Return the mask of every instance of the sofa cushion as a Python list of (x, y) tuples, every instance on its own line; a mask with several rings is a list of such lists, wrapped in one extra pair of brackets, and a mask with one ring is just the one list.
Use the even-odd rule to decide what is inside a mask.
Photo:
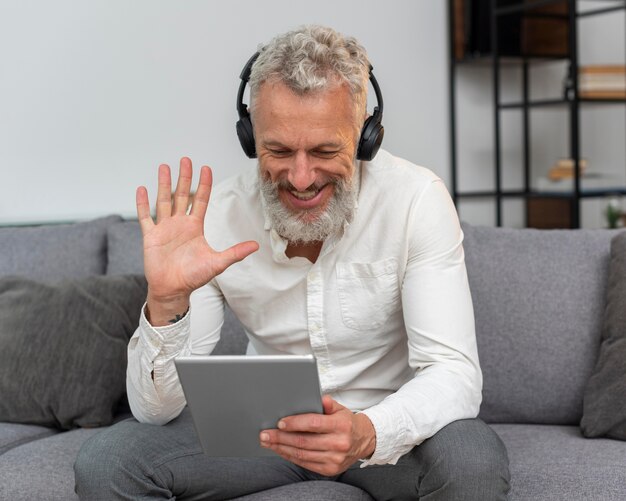
[(106, 268), (106, 233), (109, 225), (122, 219), (118, 216), (110, 216), (89, 221), (71, 224), (50, 225), (33, 227), (0, 227), (0, 276), (11, 275), (19, 275), (40, 280), (55, 281), (70, 278), (76, 278), (104, 273)]
[(511, 484), (510, 501), (543, 500), (596, 501), (622, 501), (626, 492), (626, 443), (609, 439), (587, 439), (583, 437), (578, 426), (525, 425), (495, 424), (491, 426), (502, 439), (507, 448), (510, 462)]
[(21, 501), (44, 500), (49, 501), (60, 501), (79, 500), (74, 491), (74, 475), (73, 466), (78, 452), (84, 441), (102, 430), (94, 427), (94, 429), (80, 429), (56, 434), (50, 437), (34, 441), (11, 450), (0, 457), (0, 499), (4, 500)]
[(600, 342), (611, 237), (617, 233), (606, 230), (528, 230), (480, 227), (464, 224), (466, 261), (475, 314), (478, 349), (484, 378), (483, 400), (480, 415), (486, 422), (510, 422), (578, 425), (581, 417), (584, 389), (595, 362)]
[(606, 436), (626, 441), (626, 232), (622, 232), (611, 241), (611, 256), (607, 294), (607, 304), (605, 312), (602, 340), (599, 357), (585, 391), (583, 413), (581, 427), (585, 436), (591, 437)]
[(106, 273), (109, 275), (132, 274), (144, 274), (142, 236), (140, 227), (138, 221), (121, 221), (111, 225), (107, 228), (108, 242), (108, 260)]
[(48, 427), (33, 425), (14, 423), (0, 423), (0, 455), (15, 447), (22, 445), (31, 441), (46, 437), (58, 433), (57, 431)]
[(51, 426), (66, 429), (78, 426), (99, 426), (111, 423), (114, 411), (125, 391), (126, 349), (128, 341), (137, 326), (141, 307), (145, 300), (146, 286), (144, 278), (135, 276), (96, 276), (52, 285), (18, 277), (0, 277), (0, 396), (0, 421), (27, 423)]
[[(90, 437), (102, 430), (101, 429), (82, 429), (65, 432), (15, 448), (0, 457), (0, 499), (15, 501), (31, 501), (37, 499), (49, 501), (66, 501), (78, 499), (74, 491), (74, 475), (73, 466), (80, 447)], [(348, 485), (324, 481), (311, 481), (289, 485), (247, 496), (238, 499), (242, 501), (291, 501), (295, 499), (329, 501), (371, 501), (371, 497), (361, 490)]]

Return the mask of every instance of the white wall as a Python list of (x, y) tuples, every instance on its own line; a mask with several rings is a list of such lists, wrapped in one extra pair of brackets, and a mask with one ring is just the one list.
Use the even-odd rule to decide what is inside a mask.
[(356, 36), (368, 50), (385, 99), (385, 149), (432, 168), (447, 181), (449, 177), (447, 85), (447, 37), (446, 2), (439, 0), (397, 0), (386, 2), (371, 0), (262, 1), (70, 0), (0, 0), (0, 224), (85, 219), (111, 213), (134, 217), (134, 192), (137, 185), (145, 184), (154, 198), (157, 164), (164, 162), (176, 167), (181, 156), (190, 156), (196, 165), (211, 164), (217, 182), (252, 165), (240, 149), (235, 132), (235, 100), (241, 67), (258, 46), (276, 34), (306, 23), (325, 23), (344, 33)]

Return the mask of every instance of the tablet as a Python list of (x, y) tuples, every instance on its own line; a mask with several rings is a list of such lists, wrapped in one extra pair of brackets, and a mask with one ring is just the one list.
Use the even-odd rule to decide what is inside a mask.
[(303, 356), (285, 355), (281, 356), (200, 356), (180, 357), (174, 360), (182, 386), (202, 448), (207, 455), (221, 457), (273, 456), (273, 452), (260, 446), (259, 435), (262, 430), (275, 428), (282, 417), (306, 413), (323, 413), (319, 380), (316, 361), (313, 355)]

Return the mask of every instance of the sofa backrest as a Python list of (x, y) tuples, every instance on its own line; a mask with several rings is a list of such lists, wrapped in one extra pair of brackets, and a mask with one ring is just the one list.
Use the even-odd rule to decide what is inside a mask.
[(584, 387), (595, 363), (600, 343), (611, 238), (616, 232), (607, 230), (542, 230), (477, 227), (464, 224), (466, 263), (474, 307), (479, 355), (484, 379), (481, 417), (488, 422), (505, 422), (559, 424), (578, 424), (581, 417)]
[[(600, 341), (611, 238), (616, 232), (605, 230), (527, 230), (479, 227), (464, 224), (466, 262), (474, 306), (479, 354), (484, 378), (483, 402), (480, 416), (488, 422), (507, 422), (561, 424), (577, 424), (582, 414), (583, 391), (596, 359)], [(137, 221), (124, 221), (117, 215), (81, 223), (24, 228), (0, 228), (0, 276), (15, 274), (46, 281), (102, 274), (143, 273), (141, 234)], [(221, 339), (215, 354), (243, 354), (248, 342), (243, 327), (227, 307)]]
[[(466, 261), (475, 312), (478, 348), (484, 380), (483, 401), (480, 416), (488, 422), (507, 422), (561, 424), (578, 424), (581, 416), (583, 391), (596, 359), (600, 341), (610, 247), (610, 241), (616, 232), (605, 230), (527, 230), (471, 226), (464, 223)], [(109, 254), (107, 273), (143, 273), (139, 223), (127, 221), (110, 225), (108, 250)], [(242, 325), (227, 307), (220, 342), (214, 354), (244, 354), (247, 342)]]
[(26, 227), (0, 227), (0, 276), (15, 275), (48, 282), (54, 282), (68, 278), (78, 278), (94, 275), (99, 275), (105, 273), (107, 258), (107, 229), (111, 224), (122, 221), (121, 216), (109, 216), (89, 221), (70, 224), (61, 224)]

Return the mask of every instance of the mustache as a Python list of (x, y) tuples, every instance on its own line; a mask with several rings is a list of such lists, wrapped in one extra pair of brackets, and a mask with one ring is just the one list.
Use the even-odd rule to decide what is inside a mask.
[[(346, 184), (345, 179), (328, 177), (329, 178), (317, 180), (310, 185), (302, 191), (317, 191), (329, 184), (336, 186), (343, 186)], [(268, 181), (274, 189), (282, 189), (290, 191), (301, 191), (296, 188), (286, 179), (281, 179), (274, 181), (267, 179), (267, 183)]]

